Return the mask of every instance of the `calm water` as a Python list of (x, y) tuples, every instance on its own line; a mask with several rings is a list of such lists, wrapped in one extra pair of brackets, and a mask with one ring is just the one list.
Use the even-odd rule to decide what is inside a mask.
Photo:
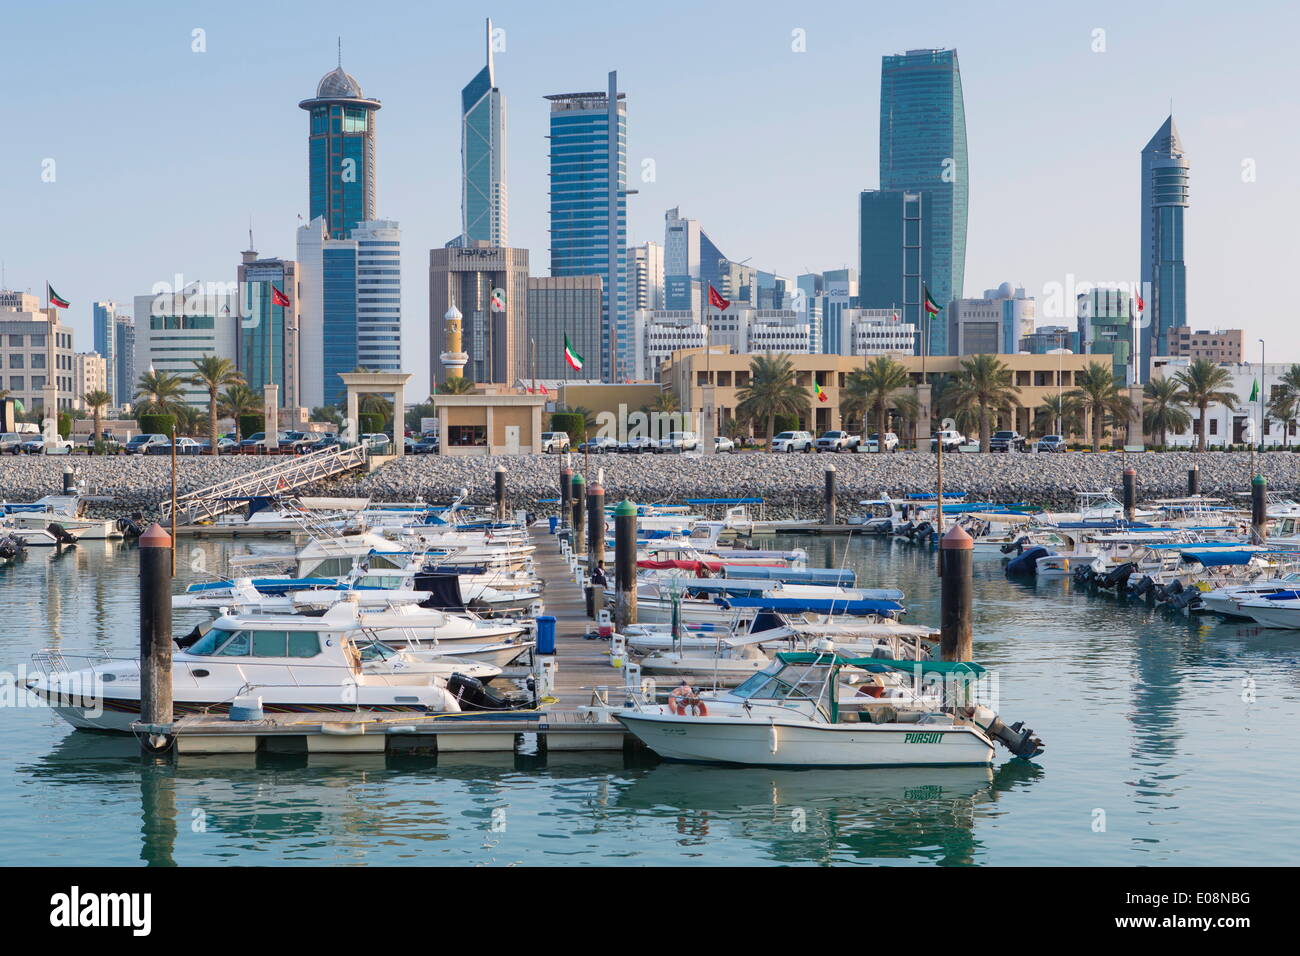
[[(549, 758), (461, 754), (437, 758), (212, 756), (181, 758), (175, 763), (141, 760), (134, 741), (73, 731), (46, 709), (7, 706), (0, 714), (0, 826), (7, 861), (31, 864), (456, 864), (463, 865), (839, 863), (1189, 865), (1293, 863), (1300, 846), (1291, 806), (1300, 777), (1292, 731), (1300, 714), (1300, 635), (1175, 616), (1072, 591), (1067, 582), (1022, 585), (1005, 580), (997, 557), (976, 558), (976, 659), (998, 670), (1003, 718), (1032, 725), (1049, 748), (1034, 765), (1003, 761), (992, 770), (781, 771), (625, 764), (621, 755), (561, 755)], [(41, 646), (132, 652), (136, 641), (136, 551), (130, 545), (89, 543), (60, 556), (34, 549), (24, 565), (0, 569), (0, 667), (14, 673)], [(937, 623), (938, 586), (930, 553), (884, 541), (842, 541), (790, 538), (783, 545), (807, 547), (814, 562), (856, 567), (862, 584), (903, 587), (916, 623)], [(197, 579), (191, 560), (217, 568), (227, 551), (247, 552), (249, 544), (204, 543), (194, 558), (185, 542), (178, 584)], [(250, 547), (282, 551), (282, 542)]]

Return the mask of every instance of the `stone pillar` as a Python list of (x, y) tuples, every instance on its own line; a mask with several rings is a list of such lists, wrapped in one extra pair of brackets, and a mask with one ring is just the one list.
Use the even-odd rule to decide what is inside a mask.
[[(921, 384), (916, 388), (919, 407), (916, 435), (918, 450), (928, 451), (931, 434), (932, 402), (932, 386), (928, 384)], [(868, 430), (864, 427), (864, 441)]]
[(264, 446), (268, 454), (278, 450), (278, 399), (279, 385), (268, 383), (263, 385)]

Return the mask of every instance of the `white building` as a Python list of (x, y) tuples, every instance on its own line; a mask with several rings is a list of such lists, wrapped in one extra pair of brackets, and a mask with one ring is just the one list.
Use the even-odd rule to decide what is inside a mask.
[[(1230, 375), (1230, 381), (1225, 390), (1235, 394), (1239, 399), (1234, 410), (1215, 402), (1207, 408), (1206, 447), (1224, 447), (1228, 445), (1259, 444), (1262, 414), (1262, 442), (1264, 446), (1300, 445), (1295, 424), (1289, 425), (1267, 415), (1268, 404), (1277, 396), (1281, 379), (1292, 367), (1291, 363), (1272, 363), (1262, 366), (1256, 363), (1219, 364)], [(1152, 378), (1171, 378), (1189, 366), (1194, 359), (1187, 357), (1152, 357)], [(1198, 411), (1194, 406), (1187, 409), (1192, 419), (1192, 427), (1182, 434), (1169, 434), (1166, 439), (1168, 446), (1176, 448), (1190, 448), (1196, 444), (1198, 433)], [(1259, 400), (1249, 401), (1255, 382), (1259, 382)], [(1157, 436), (1147, 435), (1147, 442), (1154, 442)]]
[(638, 309), (633, 314), (633, 323), (635, 358), (633, 377), (638, 380), (656, 379), (660, 364), (678, 350), (704, 347), (706, 343), (706, 330), (695, 312), (688, 310), (656, 310)]
[(706, 314), (707, 328), (696, 310), (639, 310), (633, 314), (634, 342), (637, 357), (636, 374), (637, 379), (655, 379), (660, 364), (678, 350), (712, 345), (729, 347), (736, 353), (775, 353), (806, 354), (810, 352), (810, 328), (806, 315), (792, 310), (761, 310), (733, 305), (724, 311), (711, 311)]
[(38, 300), (26, 293), (0, 291), (0, 387), (8, 391), (7, 397), (19, 401), (27, 412), (43, 412), (47, 402), (54, 402), (60, 411), (73, 408), (75, 375), (71, 329), (61, 323), (57, 308), (51, 306), (44, 310), (36, 308)]
[(840, 355), (881, 355), (893, 353), (915, 354), (916, 340), (916, 328), (914, 324), (901, 322), (901, 310), (889, 309), (841, 309), (838, 314), (839, 330), (837, 340), (840, 344)]
[(398, 222), (389, 220), (377, 220), (358, 224), (352, 231), (352, 239), (357, 242), (357, 366), (379, 372), (398, 372), (402, 371), (401, 354), (401, 232)]
[[(88, 410), (83, 400), (83, 396), (95, 391), (107, 391), (108, 387), (107, 360), (96, 352), (76, 353), (74, 357), (74, 389), (73, 408)], [(112, 401), (105, 407), (111, 407)]]
[(628, 283), (631, 309), (660, 310), (665, 308), (664, 301), (665, 251), (663, 246), (653, 241), (648, 241), (642, 245), (628, 248)]
[[(178, 293), (167, 291), (135, 297), (135, 368), (139, 376), (151, 369), (187, 378), (195, 372), (194, 360), (215, 354), (237, 364), (236, 342), (238, 318), (238, 304), (233, 283), (205, 283), (196, 281), (187, 285)], [(207, 409), (209, 397), (205, 388), (187, 384), (183, 396), (185, 402), (193, 407)]]
[(1013, 288), (1010, 283), (1004, 282), (996, 289), (986, 290), (982, 299), (955, 299), (948, 310), (949, 331), (948, 336), (949, 352), (954, 355), (993, 354), (1014, 354), (1019, 351), (1021, 339), (1033, 333), (1036, 310), (1035, 298), (1027, 296), (1024, 287)]

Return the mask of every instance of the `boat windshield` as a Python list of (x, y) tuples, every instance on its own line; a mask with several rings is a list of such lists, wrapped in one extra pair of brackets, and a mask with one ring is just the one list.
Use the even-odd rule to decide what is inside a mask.
[(397, 651), (374, 639), (368, 641), (354, 640), (354, 645), (359, 649), (362, 662), (380, 661), (387, 660), (397, 656)]
[(820, 700), (824, 693), (831, 670), (830, 664), (790, 664), (775, 672), (765, 671), (754, 675), (737, 687), (731, 694), (742, 699), (801, 699)]

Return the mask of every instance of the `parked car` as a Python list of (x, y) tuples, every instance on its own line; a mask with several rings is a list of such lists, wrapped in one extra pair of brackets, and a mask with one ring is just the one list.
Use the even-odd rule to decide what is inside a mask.
[(422, 436), (413, 440), (409, 440), (408, 452), (415, 455), (428, 454), (437, 454), (439, 451), (439, 440), (437, 436)]
[(336, 433), (322, 433), (314, 437), (316, 439), (303, 449), (304, 453), (308, 453), (341, 447), (342, 443), (339, 437)]
[(775, 452), (785, 452), (790, 453), (798, 451), (811, 452), (814, 446), (814, 440), (812, 434), (807, 431), (785, 431), (778, 434), (773, 438), (770, 451)]
[(960, 431), (944, 429), (937, 432), (930, 438), (932, 450), (937, 447), (937, 443), (942, 442), (943, 451), (955, 451), (967, 443), (967, 439)]
[(125, 453), (130, 454), (145, 454), (150, 447), (169, 444), (169, 435), (153, 433), (142, 433), (131, 437), (125, 447)]
[[(105, 446), (106, 450), (115, 451), (122, 446), (120, 439), (112, 432), (104, 431), (98, 439)], [(97, 440), (95, 434), (89, 434), (77, 440), (77, 444), (81, 445), (89, 452), (93, 452)], [(0, 443), (0, 450), (3, 450), (3, 445)]]
[(990, 440), (990, 452), (1024, 451), (1027, 444), (1027, 439), (1014, 430), (999, 430), (993, 434)]
[(734, 453), (736, 449), (734, 441), (728, 437), (722, 436), (714, 436), (714, 450), (716, 454), (727, 453)]
[(617, 451), (624, 454), (631, 453), (633, 454), (647, 452), (653, 452), (657, 446), (657, 441), (647, 436), (638, 436), (619, 443)]
[(544, 454), (560, 454), (570, 450), (570, 437), (567, 432), (560, 432), (552, 431), (542, 433), (540, 437), (539, 451)]
[(391, 441), (389, 437), (386, 433), (364, 433), (361, 437), (361, 443), (369, 448), (372, 453), (377, 453), (384, 454), (388, 453), (391, 446)]
[(1064, 436), (1058, 435), (1047, 435), (1042, 437), (1035, 443), (1034, 448), (1035, 452), (1066, 452), (1068, 449)]
[(855, 451), (861, 442), (861, 437), (842, 430), (831, 430), (823, 433), (816, 441), (815, 447), (817, 452), (833, 452), (838, 453)]
[(310, 433), (299, 431), (285, 431), (278, 436), (278, 445), (280, 452), (297, 454), (302, 452), (316, 441), (317, 436)]
[(617, 453), (619, 446), (618, 440), (611, 436), (600, 436), (581, 443), (578, 447), (578, 451), (594, 454)]
[[(879, 449), (879, 438), (878, 433), (871, 433), (865, 441), (860, 444), (858, 451), (870, 453), (876, 453)], [(898, 436), (894, 433), (886, 431), (884, 439), (884, 448), (886, 452), (893, 452), (897, 449), (899, 442)]]
[[(176, 455), (194, 455), (199, 454), (203, 451), (203, 447), (197, 440), (183, 436), (176, 438)], [(162, 442), (150, 444), (145, 450), (145, 454), (152, 455), (171, 455), (171, 443), (169, 439)]]
[(658, 453), (680, 453), (697, 450), (699, 446), (698, 438), (694, 432), (688, 431), (674, 431), (660, 441), (654, 450)]
[(16, 454), (21, 450), (21, 445), (32, 436), (28, 434), (15, 432), (0, 433), (0, 452), (10, 452)]
[(20, 446), (22, 452), (26, 454), (69, 454), (73, 447), (72, 442), (61, 438), (55, 438), (47, 442), (43, 436), (37, 435), (28, 437)]

